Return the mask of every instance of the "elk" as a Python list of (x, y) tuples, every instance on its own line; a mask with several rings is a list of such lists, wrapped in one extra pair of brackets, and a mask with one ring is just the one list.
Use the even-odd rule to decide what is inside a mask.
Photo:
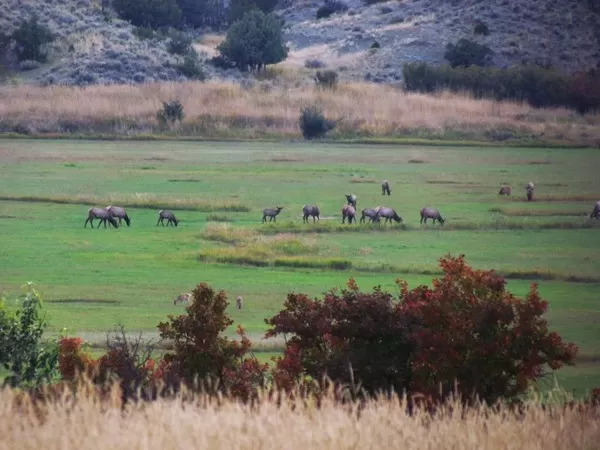
[(348, 219), (348, 224), (351, 224), (354, 219), (355, 222), (355, 215), (356, 211), (354, 207), (350, 205), (344, 205), (342, 209), (342, 224), (345, 223), (345, 220)]
[(97, 218), (100, 219), (100, 223), (99, 223), (97, 228), (100, 228), (100, 224), (103, 223), (105, 228), (107, 227), (106, 222), (108, 221), (114, 228), (118, 228), (118, 223), (111, 214), (106, 208), (93, 207), (88, 210), (88, 216), (84, 224), (84, 228), (86, 228), (88, 221), (93, 229), (93, 219)]
[(270, 208), (267, 208), (263, 209), (263, 214), (262, 223), (266, 222), (266, 218), (269, 217), (269, 222), (274, 221), (276, 222), (276, 216), (280, 213), (283, 208), (283, 207), (278, 206), (274, 209)]
[(427, 223), (427, 219), (429, 218), (433, 219), (433, 223), (435, 224), (436, 220), (440, 222), (443, 225), (445, 221), (438, 210), (437, 209), (428, 207), (425, 207), (420, 210), (420, 214), (421, 218), (420, 223)]
[(380, 208), (379, 206), (375, 208), (366, 208), (361, 211), (361, 217), (359, 223), (364, 223), (365, 222), (365, 218), (368, 217), (371, 223), (372, 222), (380, 222), (379, 218), (377, 214)]
[(377, 216), (378, 222), (380, 217), (384, 217), (385, 219), (385, 223), (389, 222), (389, 221), (393, 220), (398, 223), (400, 223), (403, 221), (402, 219), (396, 212), (393, 208), (385, 207), (380, 207), (377, 212)]
[(308, 217), (312, 215), (313, 221), (314, 224), (315, 222), (315, 218), (319, 220), (320, 222), (320, 211), (318, 207), (319, 206), (309, 205), (304, 205), (303, 208), (303, 221), (304, 223), (308, 223)]
[(533, 182), (529, 182), (525, 188), (526, 189), (527, 199), (528, 201), (532, 201), (534, 190), (534, 184)]
[(355, 194), (345, 194), (345, 198), (346, 197), (348, 203), (347, 204), (352, 206), (356, 209), (357, 197)]
[(388, 197), (389, 196), (391, 195), (391, 191), (388, 180), (383, 180), (381, 184), (382, 191), (382, 195), (384, 195), (387, 193)]
[(110, 212), (113, 217), (117, 217), (118, 219), (119, 225), (121, 225), (123, 219), (126, 223), (129, 228), (131, 221), (125, 209), (121, 207), (111, 205), (107, 207), (105, 208)]
[(170, 223), (171, 225), (172, 226), (178, 226), (178, 221), (175, 216), (171, 211), (164, 210), (160, 210), (162, 211), (159, 211), (159, 218), (156, 225), (157, 227), (160, 222), (164, 227), (164, 219), (167, 219), (167, 225), (168, 227)]
[(243, 297), (241, 296), (237, 296), (236, 301), (236, 306), (238, 310), (241, 310), (243, 306)]
[(501, 187), (499, 192), (498, 195), (503, 195), (510, 196), (511, 194), (511, 187), (506, 185)]
[(593, 210), (591, 214), (590, 213), (590, 218), (593, 218), (598, 219), (600, 216), (600, 201), (598, 201), (595, 205)]
[(193, 296), (192, 292), (186, 292), (188, 293), (180, 294), (174, 301), (174, 305), (176, 305), (178, 303), (189, 303)]

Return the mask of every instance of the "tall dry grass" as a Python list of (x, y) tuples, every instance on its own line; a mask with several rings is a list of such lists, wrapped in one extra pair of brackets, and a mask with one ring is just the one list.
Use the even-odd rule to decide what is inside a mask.
[(299, 136), (298, 122), (300, 107), (316, 101), (323, 105), (326, 115), (331, 118), (343, 118), (334, 133), (340, 136), (399, 136), (406, 135), (428, 137), (479, 138), (489, 140), (508, 140), (512, 137), (533, 138), (594, 145), (600, 144), (600, 115), (581, 117), (567, 109), (535, 109), (525, 104), (474, 99), (468, 96), (445, 93), (430, 95), (407, 93), (389, 86), (363, 83), (341, 84), (336, 91), (321, 91), (312, 86), (287, 84), (279, 86), (268, 81), (246, 89), (235, 83), (214, 82), (202, 83), (196, 82), (131, 85), (98, 85), (80, 88), (57, 86), (42, 87), (28, 86), (5, 86), (0, 89), (0, 130), (9, 131), (24, 128), (31, 132), (65, 132), (130, 134), (134, 132), (152, 132), (157, 129), (156, 114), (163, 102), (178, 97), (183, 103), (186, 116), (179, 130), (184, 135), (220, 136), (233, 135), (248, 137), (263, 135)]
[(62, 449), (159, 449), (163, 450), (188, 448), (219, 449), (372, 449), (391, 448), (414, 449), (511, 449), (544, 450), (565, 449), (574, 450), (595, 448), (600, 439), (600, 422), (597, 412), (582, 413), (557, 407), (551, 412), (533, 403), (521, 418), (503, 408), (493, 409), (483, 408), (464, 411), (458, 403), (434, 417), (418, 410), (411, 416), (406, 413), (406, 403), (399, 398), (370, 400), (360, 412), (353, 406), (340, 407), (327, 397), (318, 409), (311, 402), (285, 401), (279, 406), (265, 398), (253, 408), (229, 400), (219, 401), (200, 396), (184, 401), (180, 398), (130, 406), (121, 410), (117, 391), (103, 401), (89, 391), (81, 390), (76, 402), (68, 394), (37, 411), (24, 401), (16, 408), (18, 393), (4, 389), (0, 394), (0, 449)]

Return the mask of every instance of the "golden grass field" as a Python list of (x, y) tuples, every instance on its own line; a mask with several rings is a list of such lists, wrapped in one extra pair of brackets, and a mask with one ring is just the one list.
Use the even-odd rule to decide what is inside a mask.
[(164, 101), (180, 98), (184, 106), (185, 117), (177, 132), (185, 136), (250, 138), (267, 136), (286, 137), (300, 137), (298, 123), (300, 107), (317, 102), (323, 106), (326, 117), (341, 120), (331, 137), (419, 137), (451, 139), (473, 139), (509, 142), (514, 139), (594, 146), (600, 145), (600, 114), (581, 116), (567, 109), (535, 109), (525, 104), (474, 99), (466, 95), (443, 93), (432, 95), (406, 93), (394, 87), (363, 83), (340, 84), (336, 90), (320, 90), (305, 82), (288, 80), (279, 85), (268, 80), (249, 88), (226, 82), (194, 82), (133, 85), (98, 85), (81, 88), (54, 86), (45, 87), (20, 85), (0, 87), (0, 123), (24, 126), (31, 133), (108, 133), (126, 135), (137, 133), (151, 133), (157, 130), (156, 113)]
[(278, 407), (273, 401), (261, 400), (254, 408), (228, 400), (219, 402), (199, 395), (190, 400), (162, 400), (121, 409), (118, 393), (115, 389), (111, 398), (101, 401), (85, 387), (79, 390), (79, 400), (75, 401), (68, 395), (46, 407), (41, 415), (25, 402), (16, 414), (15, 407), (18, 394), (10, 390), (0, 391), (0, 449), (21, 450), (84, 449), (180, 449), (184, 448), (215, 449), (372, 449), (391, 448), (414, 449), (505, 449), (542, 450), (567, 449), (571, 450), (595, 448), (600, 439), (600, 422), (597, 412), (589, 411), (585, 414), (555, 406), (543, 411), (538, 402), (530, 404), (524, 416), (518, 417), (502, 407), (463, 410), (457, 402), (434, 417), (420, 410), (411, 416), (406, 413), (406, 402), (399, 398), (369, 400), (360, 412), (356, 406), (339, 406), (327, 397), (319, 408), (309, 401), (285, 401)]

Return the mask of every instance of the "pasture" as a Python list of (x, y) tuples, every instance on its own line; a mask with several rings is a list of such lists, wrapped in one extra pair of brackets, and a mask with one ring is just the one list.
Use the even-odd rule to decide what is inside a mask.
[[(130, 331), (156, 337), (156, 325), (170, 314), (182, 312), (185, 306), (172, 304), (175, 297), (203, 281), (228, 293), (231, 318), (244, 326), (265, 359), (279, 349), (281, 344), (261, 341), (265, 329), (264, 318), (278, 313), (289, 291), (317, 295), (354, 277), (364, 290), (379, 285), (393, 292), (396, 277), (408, 280), (410, 287), (429, 282), (438, 271), (438, 258), (447, 253), (464, 253), (472, 267), (498, 270), (507, 276), (510, 290), (522, 296), (532, 281), (539, 281), (542, 296), (550, 302), (548, 317), (551, 328), (580, 347), (578, 367), (560, 370), (558, 378), (562, 385), (578, 394), (600, 383), (600, 223), (587, 217), (600, 197), (600, 151), (591, 149), (485, 148), (286, 143), (152, 142), (50, 140), (0, 140), (0, 291), (11, 305), (26, 281), (32, 280), (43, 294), (52, 334), (66, 327), (71, 335), (79, 335), (98, 345), (119, 321)], [(403, 224), (341, 224), (341, 208), (346, 202), (345, 194), (357, 194), (357, 220), (361, 209), (381, 205), (393, 207), (402, 218)], [(131, 227), (90, 229), (83, 226), (90, 206), (124, 205), (132, 221)], [(438, 207), (447, 223), (420, 225), (419, 209), (424, 206)], [(180, 222), (178, 227), (156, 226), (159, 209), (172, 209)], [(302, 205), (317, 204), (322, 212), (319, 223), (302, 223)], [(284, 207), (275, 222), (262, 224), (262, 208)], [(535, 183), (534, 202), (526, 202), (525, 186), (530, 180)], [(502, 183), (512, 185), (511, 197), (497, 195)], [(380, 181), (389, 179), (392, 196), (382, 195)], [(244, 296), (244, 309), (235, 309), (235, 296)]]

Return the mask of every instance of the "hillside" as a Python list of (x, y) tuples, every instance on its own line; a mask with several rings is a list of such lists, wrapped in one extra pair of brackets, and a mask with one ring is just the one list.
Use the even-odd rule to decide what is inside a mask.
[[(409, 61), (444, 62), (443, 54), (447, 43), (466, 37), (488, 45), (494, 52), (493, 63), (498, 66), (506, 66), (525, 61), (537, 61), (567, 71), (591, 67), (600, 61), (600, 17), (589, 10), (586, 1), (542, 0), (401, 0), (365, 5), (363, 0), (345, 0), (347, 11), (316, 20), (316, 12), (323, 2), (304, 0), (283, 0), (276, 13), (285, 19), (284, 35), (290, 48), (290, 54), (284, 66), (303, 67), (308, 59), (314, 64), (339, 70), (343, 79), (382, 82), (400, 81), (402, 64)], [(0, 29), (7, 34), (33, 13), (59, 37), (49, 48), (49, 62), (43, 65), (30, 61), (22, 62), (19, 75), (24, 81), (39, 84), (68, 84), (72, 85), (134, 83), (185, 79), (175, 67), (182, 59), (167, 52), (165, 40), (137, 38), (130, 24), (113, 16), (110, 21), (105, 20), (97, 0), (0, 0)], [(207, 65), (205, 70), (209, 78), (241, 79), (241, 75), (235, 71), (222, 71)], [(473, 29), (478, 20), (485, 23), (490, 31), (488, 35), (473, 35)], [(214, 53), (214, 45), (204, 48), (203, 59)], [(370, 48), (376, 41), (381, 48)]]

